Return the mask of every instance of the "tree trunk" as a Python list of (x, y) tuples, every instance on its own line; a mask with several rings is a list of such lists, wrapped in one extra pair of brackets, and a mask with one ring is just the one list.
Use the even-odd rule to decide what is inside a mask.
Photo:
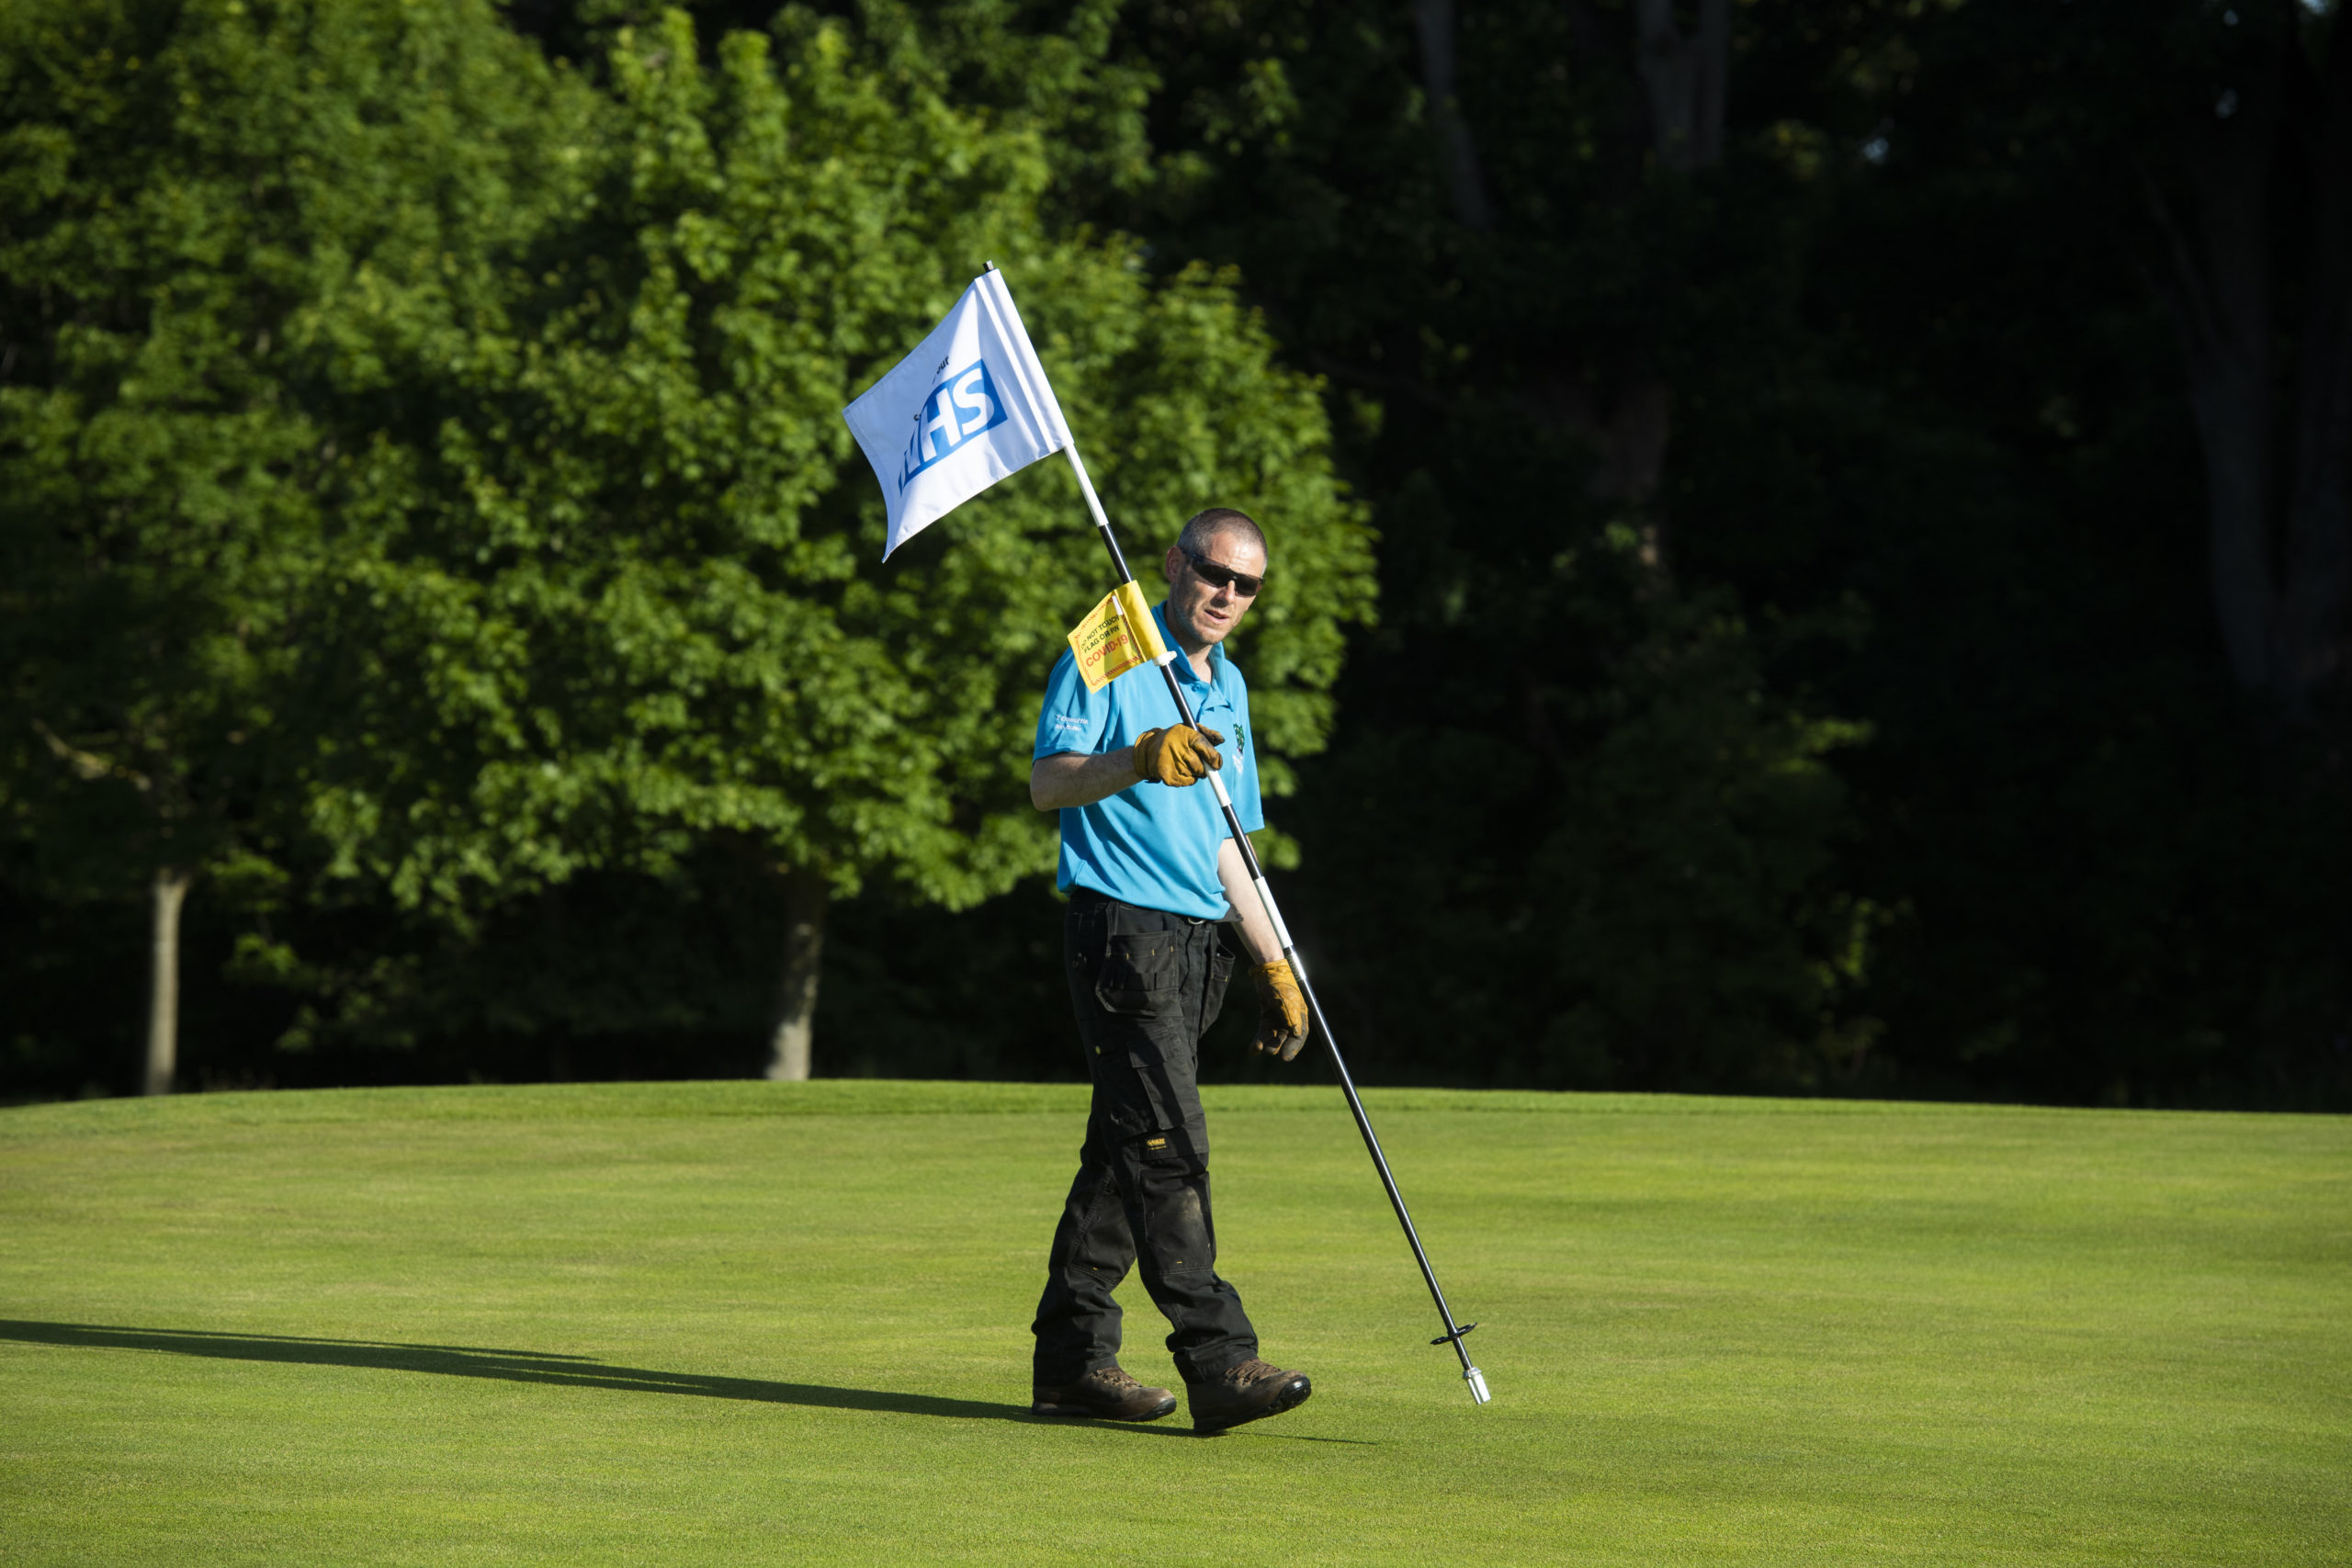
[(818, 998), (825, 921), (831, 887), (822, 874), (809, 867), (793, 867), (783, 872), (786, 919), (782, 970), (765, 1077), (779, 1081), (805, 1081), (811, 1077), (813, 1018)]
[(2152, 181), (2149, 198), (2169, 246), (2170, 275), (2164, 288), (2182, 341), (2191, 408), (2207, 473), (2209, 570), (2214, 607), (2232, 671), (2241, 688), (2253, 693), (2275, 690), (2278, 592), (2271, 548), (2272, 373), (2267, 190), (2278, 117), (2278, 84), (2275, 71), (2221, 100), (2231, 107), (2199, 128), (2196, 149), (2185, 162), (2188, 220), (2182, 223)]
[[(1634, 65), (1649, 111), (1649, 139), (1657, 167), (1685, 175), (1717, 165), (1723, 157), (1730, 58), (1731, 0), (1697, 0), (1694, 26), (1686, 33), (1675, 20), (1675, 0), (1634, 0)], [(1597, 440), (1600, 461), (1590, 481), (1593, 495), (1627, 504), (1640, 534), (1640, 564), (1653, 591), (1670, 588), (1665, 512), (1659, 499), (1672, 423), (1672, 389), (1645, 355), (1622, 369)]]
[(1597, 497), (1649, 508), (1657, 500), (1662, 485), (1664, 461), (1671, 426), (1671, 392), (1663, 378), (1645, 363), (1632, 367), (1622, 376), (1612, 410), (1598, 429), (1601, 460), (1590, 480), (1590, 491)]
[(2290, 712), (2307, 713), (2316, 695), (2343, 679), (2352, 658), (2352, 34), (2338, 21), (2324, 70), (2318, 133), (2310, 150), (2311, 249), (2298, 360), (2295, 439), (2284, 543), (2287, 575), (2279, 611), (2282, 672), (2289, 685)]
[(164, 867), (157, 869), (151, 884), (152, 938), (151, 948), (151, 1003), (147, 1032), (143, 1094), (166, 1094), (172, 1091), (176, 1066), (176, 1027), (179, 922), (184, 900), (193, 874), (184, 868)]
[(1674, 22), (1674, 0), (1636, 0), (1636, 63), (1650, 107), (1653, 147), (1662, 165), (1684, 173), (1719, 164), (1723, 153), (1731, 32), (1730, 0), (1699, 0), (1695, 28), (1687, 35)]
[(1473, 135), (1461, 111), (1456, 85), (1456, 21), (1453, 0), (1414, 0), (1413, 14), (1422, 58), (1425, 90), (1438, 142), (1440, 174), (1458, 220), (1474, 231), (1489, 231), (1493, 220)]

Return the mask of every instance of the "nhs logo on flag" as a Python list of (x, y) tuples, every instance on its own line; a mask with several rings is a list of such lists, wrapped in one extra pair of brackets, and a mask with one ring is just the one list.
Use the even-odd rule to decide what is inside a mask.
[(1068, 427), (1000, 273), (991, 268), (973, 282), (941, 322), (917, 346), (843, 410), (843, 416), (879, 482), (886, 513), (885, 558), (937, 518), (1031, 463), (1069, 446)]
[(901, 492), (922, 472), (944, 459), (967, 443), (1006, 422), (1008, 415), (990, 377), (984, 358), (944, 378), (914, 413), (914, 431), (904, 456), (898, 481)]

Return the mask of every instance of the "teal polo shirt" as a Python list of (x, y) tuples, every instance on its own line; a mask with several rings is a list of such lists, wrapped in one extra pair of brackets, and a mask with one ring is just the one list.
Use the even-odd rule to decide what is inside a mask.
[[(1219, 849), (1228, 835), (1211, 786), (1206, 780), (1184, 788), (1142, 782), (1091, 806), (1060, 809), (1059, 888), (1085, 887), (1133, 905), (1202, 919), (1222, 919), (1229, 908), (1216, 870)], [(1172, 727), (1182, 720), (1158, 666), (1143, 664), (1091, 693), (1067, 650), (1052, 669), (1036, 730), (1033, 759), (1062, 754), (1103, 754), (1131, 745), (1148, 729)], [(1224, 735), (1222, 777), (1245, 831), (1264, 826), (1244, 677), (1218, 647), (1210, 652), (1211, 678), (1200, 681), (1181, 653), (1171, 665), (1199, 723)], [(1173, 649), (1163, 603), (1152, 610), (1164, 643)]]

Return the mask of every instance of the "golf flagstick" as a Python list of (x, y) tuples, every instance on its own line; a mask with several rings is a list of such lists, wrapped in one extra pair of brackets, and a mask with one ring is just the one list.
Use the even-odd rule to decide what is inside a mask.
[[(1305, 996), (1313, 1024), (1329, 1050), (1351, 1112), (1446, 1330), (1430, 1344), (1451, 1344), (1460, 1360), (1464, 1379), (1476, 1404), (1488, 1403), (1490, 1396), (1483, 1373), (1468, 1357), (1463, 1338), (1476, 1324), (1456, 1324), (1293, 940), (1282, 918), (1272, 889), (1217, 771), (1205, 775), (1285, 958)], [(1122, 586), (1136, 582), (1080, 457), (1073, 436), (1064, 450)], [(1182, 724), (1198, 728), (1172, 665), (1181, 654), (1163, 649), (1156, 660)]]
[[(1111, 600), (1137, 649), (1152, 648), (1182, 724), (1198, 726), (1153, 623), (1001, 276), (992, 261), (936, 328), (909, 355), (843, 409), (843, 416), (882, 485), (886, 513), (885, 559), (915, 533), (1004, 477), (1058, 450), (1065, 452), (1120, 581)], [(1217, 772), (1205, 775), (1276, 937), (1338, 1071), (1351, 1110), (1446, 1329), (1430, 1344), (1452, 1344), (1475, 1402), (1484, 1404), (1490, 1397), (1482, 1371), (1471, 1362), (1462, 1340), (1476, 1325), (1456, 1325), (1262, 870)]]

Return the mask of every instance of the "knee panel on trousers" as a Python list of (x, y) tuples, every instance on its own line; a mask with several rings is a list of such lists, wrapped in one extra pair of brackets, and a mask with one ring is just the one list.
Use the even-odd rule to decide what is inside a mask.
[(1134, 1171), (1146, 1228), (1142, 1242), (1162, 1277), (1214, 1272), (1215, 1243), (1204, 1156), (1181, 1128), (1165, 1136), (1155, 1135), (1137, 1141)]

